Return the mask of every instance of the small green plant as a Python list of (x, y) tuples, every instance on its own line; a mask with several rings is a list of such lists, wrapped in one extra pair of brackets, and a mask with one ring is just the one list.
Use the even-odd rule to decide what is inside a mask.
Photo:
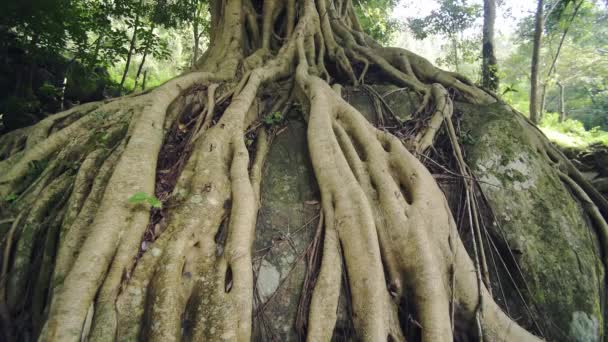
[(111, 136), (110, 133), (108, 133), (100, 132), (96, 134), (96, 141), (97, 145), (101, 147), (105, 147), (106, 146), (108, 141)]
[(273, 126), (271, 125), (276, 125), (282, 122), (284, 118), (283, 114), (279, 111), (277, 111), (267, 115), (263, 118), (263, 122), (268, 125)]
[(134, 204), (143, 203), (147, 203), (151, 206), (155, 208), (162, 208), (162, 203), (159, 199), (152, 195), (150, 195), (144, 192), (137, 192), (128, 199), (128, 202)]
[(8, 203), (12, 203), (16, 201), (17, 199), (17, 195), (14, 193), (12, 193), (8, 195), (4, 198), (4, 201)]
[(40, 96), (45, 99), (50, 99), (59, 98), (61, 95), (61, 89), (47, 82), (44, 82), (44, 83), (39, 89)]

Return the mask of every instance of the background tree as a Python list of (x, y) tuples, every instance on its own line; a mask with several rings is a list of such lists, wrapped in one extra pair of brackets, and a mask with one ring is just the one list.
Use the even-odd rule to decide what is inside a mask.
[(403, 25), (391, 17), (391, 9), (398, 4), (398, 0), (366, 0), (368, 1), (355, 0), (354, 3), (355, 12), (358, 18), (360, 18), (360, 24), (366, 33), (379, 42), (385, 44), (390, 43), (393, 34)]
[(531, 66), (530, 79), (530, 103), (529, 112), (530, 118), (534, 123), (538, 123), (541, 114), (538, 109), (540, 105), (539, 100), (540, 95), (539, 90), (539, 70), (541, 61), (540, 60), (540, 52), (544, 27), (544, 0), (538, 0), (537, 4), (537, 8), (535, 16), (534, 37), (533, 42)]
[(482, 57), (482, 86), (496, 92), (499, 85), (497, 60), (495, 54), (494, 31), (496, 16), (496, 0), (484, 0), (483, 17)]
[[(561, 36), (548, 71), (543, 83), (541, 91), (540, 110), (541, 116), (544, 111), (547, 85), (551, 80), (554, 73), (564, 43), (569, 30), (580, 9), (585, 2), (584, 0), (577, 1), (563, 0), (564, 1), (559, 1), (549, 15), (547, 26), (547, 31), (551, 32), (555, 32), (556, 30), (555, 26), (559, 26), (559, 29), (564, 31)], [(563, 83), (559, 88), (562, 93), (563, 91)], [(564, 113), (561, 110), (560, 113)]]
[[(547, 83), (545, 112), (558, 112), (559, 90), (555, 82), (559, 81), (565, 88), (565, 98), (570, 116), (582, 122), (588, 130), (598, 126), (604, 130), (608, 128), (604, 119), (603, 94), (606, 65), (603, 52), (605, 48), (608, 35), (605, 26), (607, 15), (606, 7), (602, 3), (584, 2), (572, 22), (568, 24), (574, 9), (572, 4), (567, 7), (561, 20), (555, 16), (550, 16), (551, 20), (547, 23), (545, 42), (541, 49), (542, 62), (540, 72), (541, 84)], [(520, 23), (518, 31), (514, 35), (512, 46), (508, 47), (512, 52), (501, 60), (504, 77), (503, 91), (509, 87), (514, 90), (503, 94), (504, 98), (524, 113), (529, 109), (530, 80), (529, 78), (532, 49), (533, 20), (527, 18)], [(554, 60), (555, 62), (551, 76), (547, 77)], [(567, 35), (563, 35), (565, 27), (569, 27)], [(558, 56), (557, 48), (561, 46)]]
[(417, 39), (423, 39), (430, 34), (440, 34), (448, 37), (451, 46), (450, 53), (447, 58), (448, 63), (453, 66), (455, 71), (459, 72), (461, 62), (464, 57), (463, 54), (468, 51), (467, 46), (471, 43), (463, 38), (464, 31), (473, 26), (476, 19), (480, 17), (481, 13), (481, 7), (476, 4), (470, 4), (465, 0), (441, 0), (439, 9), (433, 11), (427, 16), (423, 18), (417, 18), (410, 20), (409, 26)]

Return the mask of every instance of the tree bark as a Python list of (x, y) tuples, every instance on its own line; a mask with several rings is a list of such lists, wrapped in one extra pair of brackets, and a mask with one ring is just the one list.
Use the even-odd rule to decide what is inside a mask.
[[(146, 58), (148, 54), (150, 42), (145, 42), (146, 46), (145, 46), (141, 61), (139, 65), (135, 79), (135, 83), (134, 86), (133, 91), (136, 91), (138, 84), (139, 78), (144, 65), (146, 61)], [(154, 23), (150, 28), (150, 35), (152, 35), (155, 27)]]
[(135, 48), (140, 19), (140, 15), (139, 11), (140, 11), (143, 0), (140, 0), (138, 6), (136, 15), (134, 20), (133, 33), (130, 41), (128, 55), (127, 53), (127, 58), (125, 63), (125, 67), (121, 79), (119, 87), (119, 94), (122, 94), (124, 86), (125, 81), (128, 73), (133, 52)]
[(556, 69), (557, 64), (560, 54), (562, 48), (566, 37), (570, 27), (577, 14), (585, 0), (581, 0), (575, 5), (574, 9), (562, 34), (555, 54), (552, 60), (551, 65), (548, 71), (545, 79), (542, 83), (541, 97), (539, 113), (542, 117), (546, 103), (546, 95), (548, 84), (550, 80), (552, 75)]
[(495, 54), (495, 46), (494, 42), (495, 28), (494, 30), (496, 15), (496, 4), (495, 0), (484, 0), (484, 19), (483, 26), (482, 49), (482, 86), (494, 92), (497, 92), (499, 84), (497, 60)]
[(565, 121), (566, 117), (565, 93), (565, 87), (561, 82), (557, 82), (557, 85), (559, 89), (559, 105), (558, 109), (559, 115), (559, 121), (561, 122)]
[(144, 73), (141, 89), (143, 92), (146, 88), (146, 84), (148, 72), (148, 70), (145, 70)]
[(199, 48), (200, 40), (202, 33), (200, 30), (200, 23), (199, 21), (202, 14), (203, 2), (198, 0), (197, 1), (196, 10), (194, 15), (193, 26), (193, 56), (191, 62), (191, 67), (195, 67), (194, 66), (199, 57)]
[(147, 48), (146, 48), (142, 57), (142, 59), (139, 65), (135, 80), (134, 88), (134, 92), (137, 89), (139, 78), (144, 65), (146, 60), (147, 54)]
[(539, 108), (539, 80), (540, 54), (544, 25), (544, 16), (543, 14), (544, 0), (538, 0), (537, 4), (537, 8), (535, 16), (535, 24), (532, 55), (530, 85), (530, 102), (529, 111), (530, 119), (534, 124), (538, 123), (540, 117)]

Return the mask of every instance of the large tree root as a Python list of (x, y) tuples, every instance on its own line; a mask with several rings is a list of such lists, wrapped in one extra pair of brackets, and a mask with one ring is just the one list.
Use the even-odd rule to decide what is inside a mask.
[[(357, 335), (365, 340), (375, 341), (387, 339), (402, 340), (396, 308), (404, 296), (410, 296), (416, 305), (422, 327), (423, 340), (452, 340), (449, 305), (451, 296), (450, 269), (455, 273), (455, 307), (460, 311), (458, 316), (472, 323), (479, 301), (479, 290), (484, 298), (482, 328), (485, 337), (489, 339), (532, 340), (532, 336), (508, 318), (497, 306), (485, 288), (479, 289), (474, 266), (460, 240), (443, 194), (426, 168), (406, 150), (399, 140), (374, 128), (358, 112), (330, 90), (325, 82), (306, 73), (301, 65), (298, 71), (298, 82), (310, 98), (309, 143), (313, 165), (321, 190), (325, 219), (325, 244), (321, 271), (311, 306), (310, 319), (312, 323), (326, 313), (335, 312), (340, 280), (332, 271), (325, 271), (339, 264), (338, 242), (342, 245), (351, 290)], [(335, 322), (326, 319), (318, 325), (312, 325), (308, 336), (331, 336)]]
[[(496, 99), (458, 75), (435, 68), (424, 59), (404, 50), (380, 47), (362, 32), (350, 0), (255, 1), (251, 0), (211, 1), (212, 24), (211, 48), (196, 65), (197, 72), (188, 73), (148, 93), (80, 107), (52, 116), (35, 126), (0, 137), (0, 198), (11, 198), (12, 204), (0, 207), (10, 224), (3, 236), (2, 277), (0, 281), (0, 318), (6, 339), (31, 335), (45, 341), (112, 340), (250, 340), (253, 302), (252, 247), (264, 157), (269, 147), (265, 131), (258, 129), (255, 153), (243, 137), (260, 127), (260, 116), (276, 110), (296, 97), (306, 109), (310, 155), (321, 192), (323, 219), (321, 266), (315, 283), (306, 325), (309, 341), (332, 339), (344, 269), (350, 290), (356, 336), (364, 341), (405, 340), (404, 323), (399, 311), (404, 302), (413, 302), (423, 341), (451, 341), (458, 326), (470, 337), (524, 341), (537, 340), (502, 312), (481, 280), (483, 262), (473, 262), (462, 243), (446, 201), (430, 172), (414, 157), (430, 148), (443, 123), (450, 123), (453, 96), (472, 103), (491, 103)], [(423, 103), (414, 114), (423, 124), (404, 142), (368, 123), (359, 112), (342, 100), (337, 82), (331, 89), (330, 79), (362, 84), (372, 70), (419, 93)], [(164, 207), (150, 210), (149, 203), (128, 200), (140, 193), (157, 196)], [(289, 84), (290, 92), (274, 97), (273, 82)], [(328, 60), (337, 67), (326, 68)]]

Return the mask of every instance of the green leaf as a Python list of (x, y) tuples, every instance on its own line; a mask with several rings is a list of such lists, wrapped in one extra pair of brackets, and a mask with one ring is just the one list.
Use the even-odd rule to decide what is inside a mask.
[(152, 207), (157, 208), (162, 208), (162, 203), (160, 200), (153, 196), (149, 196), (147, 199), (147, 201)]
[(272, 113), (267, 115), (263, 118), (263, 122), (268, 125), (275, 125), (281, 123), (283, 120), (283, 116), (282, 112), (278, 111)]
[(9, 203), (11, 203), (15, 201), (17, 199), (17, 195), (14, 193), (10, 193), (12, 194), (7, 195), (4, 200)]
[(131, 196), (128, 200), (129, 203), (140, 203), (146, 201), (150, 197), (147, 193), (143, 192), (137, 192), (137, 193)]
[(151, 206), (155, 208), (162, 208), (162, 203), (159, 199), (152, 195), (150, 195), (144, 192), (137, 192), (137, 193), (133, 195), (128, 199), (129, 203), (133, 203), (134, 204), (146, 202), (147, 203)]

